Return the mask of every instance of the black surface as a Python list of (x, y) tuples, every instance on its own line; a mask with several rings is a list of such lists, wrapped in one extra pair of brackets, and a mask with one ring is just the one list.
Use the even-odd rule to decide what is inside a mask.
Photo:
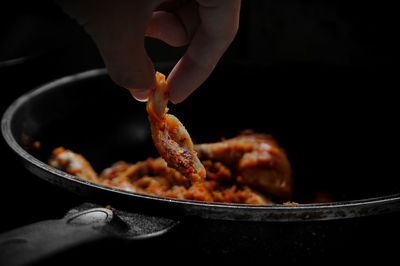
[[(227, 60), (236, 59), (270, 63), (271, 67), (268, 72), (260, 74), (260, 79), (267, 83), (272, 77), (276, 84), (269, 83), (262, 90), (255, 86), (244, 87), (243, 101), (256, 110), (256, 117), (247, 121), (255, 128), (254, 120), (260, 117), (258, 110), (268, 110), (267, 118), (274, 119), (274, 114), (282, 111), (268, 108), (269, 104), (261, 99), (260, 94), (288, 110), (302, 99), (309, 99), (301, 107), (291, 110), (291, 118), (273, 123), (288, 124), (290, 129), (303, 128), (305, 133), (294, 139), (285, 139), (285, 132), (280, 131), (281, 140), (286, 146), (293, 142), (306, 149), (310, 140), (314, 140), (315, 161), (299, 156), (301, 162), (292, 161), (295, 167), (315, 177), (329, 169), (333, 170), (330, 180), (322, 179), (315, 185), (327, 187), (343, 185), (347, 193), (341, 196), (358, 197), (365, 192), (363, 183), (353, 182), (351, 176), (345, 179), (336, 165), (357, 163), (361, 168), (352, 175), (370, 174), (376, 178), (366, 178), (367, 187), (377, 186), (370, 194), (382, 195), (397, 187), (384, 185), (388, 179), (393, 180), (397, 178), (396, 157), (398, 131), (395, 127), (398, 111), (397, 99), (393, 94), (398, 85), (396, 60), (397, 38), (396, 10), (391, 3), (370, 3), (355, 1), (289, 1), (281, 2), (259, 1), (244, 1), (241, 26), (237, 38), (225, 56)], [(395, 244), (400, 235), (398, 228), (399, 214), (394, 214), (350, 221), (344, 220), (334, 224), (329, 232), (322, 233), (311, 223), (289, 229), (282, 223), (279, 230), (268, 232), (268, 227), (259, 227), (267, 235), (274, 236), (275, 248), (267, 243), (266, 238), (252, 239), (244, 232), (249, 224), (237, 222), (230, 224), (227, 232), (209, 221), (201, 221), (200, 225), (186, 223), (172, 234), (151, 242), (129, 243), (118, 241), (99, 243), (78, 248), (54, 257), (49, 263), (72, 262), (89, 259), (95, 262), (111, 263), (132, 260), (132, 251), (160, 262), (171, 261), (171, 254), (177, 254), (176, 247), (181, 247), (184, 254), (195, 254), (197, 260), (212, 260), (204, 254), (213, 254), (226, 261), (240, 262), (246, 259), (272, 263), (279, 261), (275, 255), (282, 255), (283, 261), (292, 262), (299, 259), (305, 263), (389, 262), (396, 257)], [(84, 70), (103, 66), (95, 48), (86, 35), (47, 1), (24, 3), (14, 0), (1, 9), (1, 59), (8, 60), (31, 54), (35, 56), (0, 69), (1, 87), (0, 91), (1, 113), (19, 95), (49, 80)], [(70, 209), (81, 204), (83, 199), (34, 177), (22, 167), (1, 139), (0, 148), (2, 164), (0, 195), (2, 209), (0, 232), (45, 219), (60, 218)], [(155, 61), (175, 59), (182, 50), (171, 50), (157, 42), (146, 40), (148, 45), (154, 45), (149, 51)], [(224, 92), (230, 90), (222, 85), (214, 89), (223, 99), (214, 96), (210, 99), (236, 108), (244, 108), (240, 103), (230, 103)], [(204, 117), (188, 118), (177, 107), (176, 111), (186, 124)], [(320, 154), (332, 148), (331, 160), (324, 161)], [(218, 112), (225, 120), (229, 115), (229, 109), (217, 108)], [(317, 236), (325, 240), (309, 246), (303, 244), (308, 240), (314, 240)], [(297, 233), (297, 239), (282, 237), (282, 232)], [(325, 139), (324, 134), (333, 130), (338, 138)], [(314, 183), (306, 182), (296, 185), (313, 188)], [(364, 150), (360, 157), (352, 157), (353, 151)], [(340, 150), (343, 157), (333, 156)], [(280, 98), (275, 94), (284, 88)], [(347, 118), (344, 124), (337, 117)], [(349, 125), (359, 130), (349, 131)], [(201, 256), (195, 251), (201, 247)], [(215, 238), (207, 236), (210, 231)], [(152, 255), (155, 249), (159, 256)], [(309, 131), (310, 127), (319, 131)], [(346, 140), (342, 146), (341, 138)]]
[(28, 225), (0, 234), (0, 264), (5, 265), (24, 265), (43, 261), (68, 251), (72, 248), (79, 247), (89, 243), (94, 243), (102, 241), (111, 241), (114, 239), (125, 239), (131, 242), (147, 240), (161, 236), (180, 223), (169, 219), (119, 211), (109, 207), (105, 208), (92, 204), (86, 203), (72, 209), (62, 218), (42, 221)]

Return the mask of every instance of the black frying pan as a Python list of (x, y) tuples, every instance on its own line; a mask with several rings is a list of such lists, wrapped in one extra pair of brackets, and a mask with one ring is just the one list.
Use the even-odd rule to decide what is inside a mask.
[[(397, 213), (400, 207), (399, 181), (393, 174), (389, 159), (376, 156), (372, 165), (368, 159), (379, 150), (370, 144), (372, 139), (380, 138), (380, 144), (388, 140), (388, 134), (377, 135), (371, 124), (378, 123), (380, 132), (391, 132), (385, 120), (374, 118), (376, 112), (370, 110), (369, 100), (376, 102), (376, 97), (354, 87), (350, 90), (340, 86), (345, 78), (356, 76), (360, 73), (347, 69), (338, 71), (334, 68), (306, 67), (282, 67), (274, 68), (260, 65), (242, 64), (220, 65), (203, 86), (184, 102), (175, 106), (170, 103), (170, 112), (179, 117), (197, 143), (217, 141), (222, 137), (233, 137), (242, 130), (250, 128), (256, 131), (272, 134), (286, 150), (293, 166), (296, 184), (294, 202), (311, 202), (317, 192), (328, 192), (335, 201), (331, 203), (307, 203), (291, 206), (279, 204), (264, 206), (203, 202), (166, 198), (130, 192), (85, 181), (53, 168), (45, 164), (54, 147), (63, 146), (82, 154), (92, 163), (97, 172), (119, 160), (136, 161), (158, 156), (152, 143), (144, 104), (133, 100), (127, 91), (114, 85), (103, 69), (93, 70), (60, 79), (42, 86), (20, 97), (7, 110), (2, 119), (2, 133), (7, 143), (31, 172), (40, 178), (78, 194), (90, 201), (104, 206), (108, 205), (128, 212), (168, 218), (155, 231), (130, 234), (128, 238), (144, 238), (148, 235), (158, 235), (177, 225), (178, 220), (193, 219), (207, 223), (212, 221), (235, 227), (243, 222), (251, 227), (257, 225), (258, 236), (260, 225), (268, 227), (281, 223), (285, 225), (289, 222), (308, 222), (346, 220)], [(94, 216), (72, 223), (74, 229), (82, 230), (77, 224), (89, 225), (90, 230), (106, 226), (101, 235), (114, 235), (123, 236), (129, 230), (111, 218), (114, 212), (103, 208), (94, 208)], [(59, 239), (60, 224), (50, 231), (51, 225), (47, 223), (45, 232), (56, 235), (41, 238), (50, 240)], [(18, 238), (19, 230), (3, 235), (3, 246)], [(160, 64), (156, 68), (167, 75), (170, 69), (169, 64)], [(97, 229), (95, 234), (88, 233), (88, 238), (83, 237), (76, 242), (99, 238)], [(67, 215), (61, 222), (63, 226), (70, 225), (71, 216)], [(40, 141), (41, 146), (38, 150), (31, 146), (34, 141)], [(111, 219), (116, 227), (117, 234), (109, 226)], [(82, 218), (93, 209), (85, 209)], [(377, 167), (384, 162), (386, 167)]]

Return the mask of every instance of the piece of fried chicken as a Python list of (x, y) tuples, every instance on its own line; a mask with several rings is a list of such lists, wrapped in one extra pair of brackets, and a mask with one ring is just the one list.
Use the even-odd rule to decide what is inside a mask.
[(278, 146), (277, 142), (270, 136), (265, 134), (255, 134), (251, 131), (247, 131), (236, 137), (215, 143), (201, 144), (195, 145), (195, 149), (198, 153), (198, 157), (202, 160), (207, 160), (218, 161), (237, 171), (239, 176), (238, 181), (243, 184), (246, 184), (252, 187), (276, 196), (280, 198), (290, 198), (293, 192), (293, 186), (291, 166), (284, 150)]
[(193, 143), (189, 134), (180, 121), (174, 116), (167, 113), (167, 105), (169, 97), (168, 85), (163, 74), (156, 72), (156, 86), (152, 94), (149, 98), (146, 108), (148, 113), (148, 118), (150, 122), (151, 133), (154, 144), (161, 156), (167, 162), (169, 167), (176, 169), (193, 182), (204, 181), (206, 174), (205, 169), (198, 158), (196, 153), (193, 148)]

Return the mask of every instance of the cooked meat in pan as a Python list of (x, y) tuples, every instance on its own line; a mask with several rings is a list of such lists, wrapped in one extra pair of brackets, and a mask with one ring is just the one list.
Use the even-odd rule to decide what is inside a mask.
[(290, 198), (293, 192), (292, 175), (292, 170), (288, 159), (283, 149), (279, 147), (277, 143), (271, 136), (264, 134), (255, 134), (250, 131), (244, 131), (242, 134), (234, 138), (215, 143), (195, 145), (195, 149), (202, 160), (206, 159), (223, 163), (233, 170), (238, 178), (237, 183), (246, 184), (254, 188), (267, 193), (273, 194), (281, 198)]
[(205, 170), (205, 179), (197, 182), (186, 178), (185, 174), (174, 168), (170, 167), (163, 158), (150, 158), (146, 160), (134, 163), (120, 161), (105, 169), (99, 175), (95, 172), (90, 164), (83, 156), (65, 148), (61, 147), (55, 149), (49, 161), (50, 165), (81, 178), (104, 185), (111, 186), (130, 191), (166, 197), (213, 202), (241, 203), (250, 204), (272, 204), (271, 195), (276, 199), (286, 200), (292, 194), (292, 178), (290, 165), (285, 153), (269, 135), (257, 134), (247, 131), (234, 138), (215, 143), (193, 145), (199, 157), (201, 165)]

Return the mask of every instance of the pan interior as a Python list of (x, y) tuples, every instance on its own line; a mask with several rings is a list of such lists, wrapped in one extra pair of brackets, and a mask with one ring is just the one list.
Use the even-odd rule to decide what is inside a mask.
[[(221, 64), (206, 82), (184, 102), (177, 105), (169, 104), (170, 112), (178, 117), (189, 131), (195, 143), (210, 142), (234, 136), (246, 129), (272, 134), (286, 151), (293, 166), (296, 194), (293, 201), (312, 201), (318, 193), (329, 193), (335, 201), (349, 201), (389, 195), (399, 193), (400, 184), (392, 151), (396, 147), (394, 118), (398, 108), (391, 101), (391, 93), (383, 89), (378, 93), (365, 90), (366, 80), (362, 78), (365, 73), (352, 69), (339, 69), (332, 67), (300, 66), (283, 66), (275, 67), (253, 64)], [(29, 101), (20, 106), (13, 118), (12, 134), (28, 152), (43, 162), (47, 162), (53, 148), (63, 146), (84, 155), (98, 172), (119, 160), (134, 162), (158, 156), (152, 142), (144, 104), (133, 100), (128, 91), (115, 85), (108, 77), (104, 71), (100, 70), (89, 75), (72, 78), (43, 88), (30, 96)], [(42, 144), (39, 149), (32, 148), (33, 141), (38, 141)], [(157, 69), (168, 75), (170, 69), (162, 66)]]

